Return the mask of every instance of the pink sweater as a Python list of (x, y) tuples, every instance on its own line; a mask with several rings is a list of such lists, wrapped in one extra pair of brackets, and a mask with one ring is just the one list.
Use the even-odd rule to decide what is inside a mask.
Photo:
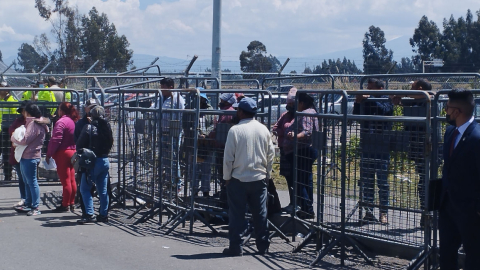
[(25, 159), (41, 159), (41, 149), (44, 143), (45, 135), (49, 130), (47, 125), (51, 121), (47, 118), (40, 117), (42, 118), (27, 117), (25, 126), (26, 128), (26, 132), (24, 138), (20, 141), (15, 140), (15, 138), (11, 137), (11, 141), (20, 145), (27, 145), (27, 146), (23, 153), (22, 158)]
[(52, 132), (52, 136), (49, 142), (47, 150), (47, 156), (52, 156), (58, 151), (69, 149), (76, 149), (74, 138), (75, 122), (69, 117), (64, 115), (56, 122)]

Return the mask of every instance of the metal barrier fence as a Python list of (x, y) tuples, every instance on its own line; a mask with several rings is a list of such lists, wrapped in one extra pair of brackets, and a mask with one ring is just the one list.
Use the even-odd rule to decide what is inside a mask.
[(432, 89), (436, 90), (457, 88), (474, 89), (480, 88), (480, 74), (476, 73), (413, 73), (409, 74), (383, 74), (367, 75), (363, 76), (360, 82), (360, 89), (364, 89), (363, 84), (370, 78), (376, 78), (385, 80), (385, 89), (398, 90), (406, 90), (410, 89), (412, 82), (422, 78), (427, 80), (432, 84)]
[[(7, 91), (19, 101), (10, 102), (2, 101), (0, 102), (1, 118), (0, 146), (2, 157), (2, 161), (0, 165), (3, 171), (2, 183), (16, 183), (18, 180), (16, 173), (13, 173), (13, 166), (9, 163), (10, 151), (12, 144), (10, 139), (9, 128), (15, 120), (21, 116), (17, 111), (21, 103), (23, 93), (29, 91), (49, 91), (59, 92), (57, 96), (61, 96), (65, 97), (66, 92), (70, 94), (72, 99), (71, 103), (78, 108), (79, 93), (73, 89), (54, 89), (33, 88), (11, 87), (6, 88), (0, 88), (0, 91)], [(55, 123), (59, 119), (56, 112), (59, 105), (63, 100), (63, 97), (62, 100), (54, 102), (44, 101), (35, 101), (42, 112), (42, 116), (50, 119), (51, 122), (48, 126), (51, 131)], [(58, 176), (54, 170), (48, 171), (41, 165), (39, 168), (38, 180), (41, 182), (58, 180)], [(45, 156), (50, 137), (50, 133), (47, 133), (42, 150), (42, 154)], [(35, 98), (33, 94), (30, 97)], [(54, 93), (48, 93), (48, 95), (53, 94)]]

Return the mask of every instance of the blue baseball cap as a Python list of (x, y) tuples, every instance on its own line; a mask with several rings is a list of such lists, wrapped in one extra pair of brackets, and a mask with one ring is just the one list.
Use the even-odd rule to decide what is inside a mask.
[(251, 98), (247, 97), (244, 97), (244, 98), (240, 100), (241, 101), (234, 106), (235, 107), (241, 108), (244, 111), (252, 113), (256, 113), (257, 111), (257, 105), (256, 101)]
[(205, 99), (209, 102), (210, 101), (206, 94), (204, 93), (200, 93), (200, 97), (204, 98)]

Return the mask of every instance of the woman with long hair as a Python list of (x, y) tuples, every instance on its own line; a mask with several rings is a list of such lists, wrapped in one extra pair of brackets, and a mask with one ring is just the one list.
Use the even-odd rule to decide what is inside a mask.
[(16, 140), (12, 135), (11, 140), (14, 144), (26, 146), (20, 161), (20, 168), (26, 187), (26, 196), (24, 205), (15, 209), (19, 212), (27, 212), (27, 216), (35, 216), (41, 214), (39, 210), (40, 196), (39, 186), (37, 180), (37, 166), (41, 157), (41, 149), (45, 140), (45, 136), (49, 130), (47, 125), (51, 122), (48, 118), (43, 118), (40, 110), (38, 106), (31, 102), (28, 102), (22, 112), (26, 120), (26, 131), (22, 140)]
[(61, 212), (74, 211), (74, 206), (75, 196), (77, 189), (75, 178), (75, 171), (73, 166), (70, 161), (76, 150), (76, 147), (74, 139), (75, 123), (78, 119), (79, 115), (74, 105), (68, 102), (62, 102), (59, 106), (57, 111), (59, 118), (53, 129), (51, 138), (48, 145), (46, 157), (47, 164), (52, 156), (55, 161), (57, 166), (57, 172), (63, 187), (63, 197), (61, 205), (54, 209), (54, 212)]
[[(76, 220), (79, 224), (83, 224), (95, 222), (108, 222), (108, 215), (109, 199), (107, 189), (109, 166), (108, 155), (113, 145), (113, 134), (109, 123), (104, 118), (105, 112), (103, 106), (96, 106), (90, 110), (90, 116), (88, 119), (90, 123), (83, 128), (76, 144), (77, 149), (88, 148), (95, 153), (96, 159), (94, 167), (82, 175), (80, 189), (85, 207), (85, 212), (80, 220)], [(94, 182), (100, 199), (99, 215), (95, 218), (91, 190)]]

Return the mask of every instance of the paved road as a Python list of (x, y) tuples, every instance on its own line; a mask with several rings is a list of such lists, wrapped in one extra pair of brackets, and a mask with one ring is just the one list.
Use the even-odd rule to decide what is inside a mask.
[[(35, 217), (29, 217), (23, 214), (17, 214), (11, 206), (18, 201), (18, 187), (0, 187), (0, 269), (4, 270), (13, 269), (57, 270), (113, 269), (117, 270), (146, 269), (296, 269), (302, 269), (306, 267), (305, 260), (302, 261), (302, 256), (292, 256), (289, 252), (291, 246), (282, 242), (272, 246), (273, 253), (264, 257), (254, 254), (255, 249), (247, 246), (244, 257), (226, 258), (220, 255), (227, 242), (224, 237), (212, 238), (210, 233), (206, 233), (206, 238), (211, 240), (210, 243), (187, 238), (183, 234), (177, 233), (172, 236), (163, 236), (163, 232), (147, 227), (138, 226), (134, 227), (116, 221), (106, 224), (77, 225), (78, 214), (66, 213), (52, 213), (45, 204), (41, 206), (42, 214)], [(62, 187), (54, 186), (42, 186), (40, 192), (59, 191)]]

